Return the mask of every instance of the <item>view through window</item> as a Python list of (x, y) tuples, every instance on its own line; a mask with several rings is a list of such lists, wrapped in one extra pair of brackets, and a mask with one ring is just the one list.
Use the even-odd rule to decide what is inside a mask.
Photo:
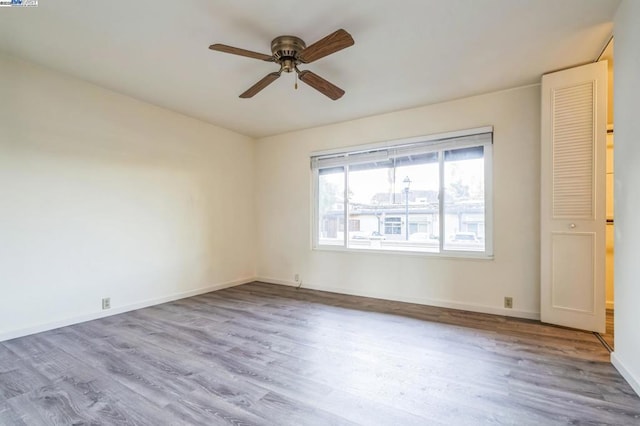
[(430, 253), (453, 252), (466, 252), (491, 255), (490, 202), (490, 173), (492, 132), (488, 131), (478, 134), (413, 141), (376, 149), (352, 151), (336, 154), (311, 157), (316, 181), (315, 208), (316, 228), (314, 238), (316, 247), (330, 246), (354, 249), (416, 251)]

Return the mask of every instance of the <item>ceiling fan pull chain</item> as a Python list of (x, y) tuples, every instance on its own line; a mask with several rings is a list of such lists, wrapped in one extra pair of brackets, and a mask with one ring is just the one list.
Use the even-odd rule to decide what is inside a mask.
[(295, 83), (294, 87), (296, 91), (298, 88), (298, 74), (296, 71), (295, 79)]

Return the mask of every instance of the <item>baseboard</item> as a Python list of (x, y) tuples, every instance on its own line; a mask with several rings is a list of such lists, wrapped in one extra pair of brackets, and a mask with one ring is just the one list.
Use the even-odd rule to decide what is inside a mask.
[(11, 331), (0, 333), (0, 342), (37, 333), (97, 319), (115, 315), (143, 308), (194, 296), (210, 292), (240, 285), (255, 281), (255, 277), (242, 279), (220, 283), (201, 288), (173, 294), (159, 298), (150, 299), (123, 306), (118, 306), (108, 310), (95, 312), (67, 318), (59, 320), (40, 324), (33, 326)]
[[(282, 280), (273, 278), (259, 277), (258, 277), (254, 280), (261, 282), (272, 284), (276, 284), (286, 286), (295, 287), (299, 287), (301, 283), (297, 283), (293, 281)], [(307, 288), (311, 288), (306, 285), (307, 284), (302, 283), (302, 287)]]
[(614, 302), (612, 301), (606, 301), (606, 309), (613, 310), (614, 308)]
[[(302, 282), (302, 288), (310, 289), (329, 292), (343, 294), (410, 303), (454, 309), (482, 313), (536, 320), (540, 320), (540, 313), (527, 311), (510, 309), (474, 304), (462, 303), (444, 300), (413, 297), (400, 297), (396, 295), (381, 292), (356, 290), (334, 287), (318, 286)], [(298, 287), (300, 283), (268, 277), (259, 277), (255, 279), (257, 281), (294, 287)]]
[(619, 358), (614, 351), (611, 354), (611, 362), (618, 371), (629, 384), (636, 393), (640, 396), (640, 378), (634, 377), (632, 373), (627, 369)]

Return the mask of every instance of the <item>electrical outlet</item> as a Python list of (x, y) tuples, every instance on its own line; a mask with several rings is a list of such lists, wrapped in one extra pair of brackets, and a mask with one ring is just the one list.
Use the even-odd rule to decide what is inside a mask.
[(509, 309), (513, 308), (513, 298), (511, 297), (504, 297), (504, 307)]
[(298, 283), (300, 282), (300, 278), (299, 274), (295, 274), (294, 276), (294, 280), (297, 284)]
[(110, 299), (109, 297), (102, 299), (102, 309), (105, 310), (109, 309), (111, 308), (111, 304)]

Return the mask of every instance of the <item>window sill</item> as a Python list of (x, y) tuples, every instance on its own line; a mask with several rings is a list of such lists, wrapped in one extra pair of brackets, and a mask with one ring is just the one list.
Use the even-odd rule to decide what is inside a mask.
[(312, 247), (312, 251), (325, 252), (334, 252), (354, 254), (394, 255), (441, 259), (473, 260), (488, 261), (494, 260), (494, 255), (482, 252), (458, 251), (433, 252), (409, 250), (370, 249), (363, 249), (349, 248), (341, 246), (321, 245), (323, 246)]

